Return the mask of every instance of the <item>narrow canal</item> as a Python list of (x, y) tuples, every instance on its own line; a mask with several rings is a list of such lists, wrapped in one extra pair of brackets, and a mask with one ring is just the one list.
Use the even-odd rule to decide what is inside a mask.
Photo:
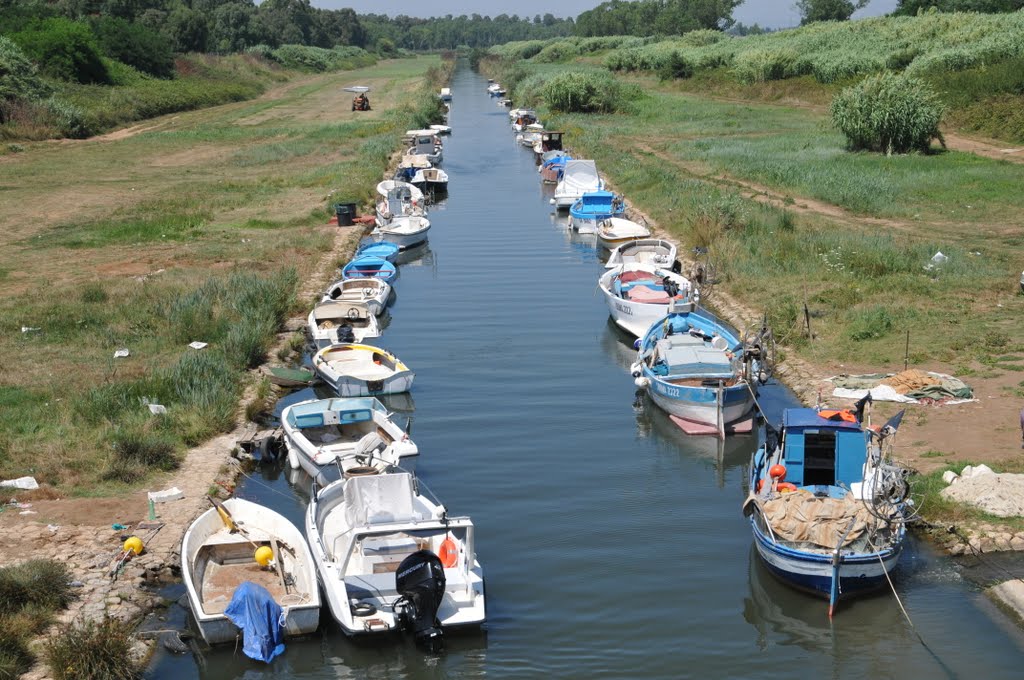
[[(477, 544), (486, 579), (489, 621), (481, 633), (450, 635), (443, 655), (427, 656), (403, 639), (347, 640), (324, 607), (317, 636), (291, 644), (270, 667), (249, 660), (231, 647), (184, 656), (159, 655), (149, 674), (151, 678), (452, 678), (493, 677), (526, 678), (832, 677), (836, 678), (1019, 677), (1024, 648), (1021, 635), (963, 580), (954, 565), (914, 542), (904, 554), (895, 585), (927, 648), (907, 623), (891, 593), (845, 604), (830, 625), (825, 602), (795, 592), (775, 581), (758, 563), (740, 505), (745, 496), (744, 473), (756, 438), (739, 436), (721, 447), (712, 439), (688, 438), (650, 404), (634, 405), (630, 342), (611, 325), (594, 285), (601, 270), (595, 242), (572, 236), (552, 217), (529, 151), (516, 147), (506, 111), (485, 93), (485, 81), (463, 65), (454, 76), (453, 136), (446, 140), (444, 166), (451, 177), (450, 199), (431, 213), (430, 246), (401, 267), (390, 323), (379, 344), (397, 353), (418, 374), (411, 398), (390, 405), (414, 410), (413, 437), (421, 450), (416, 472), (455, 515), (468, 514), (477, 526)], [(310, 479), (290, 471), (263, 469), (241, 484), (237, 495), (270, 505), (301, 525)], [(773, 420), (796, 401), (784, 387), (767, 387), (761, 402)], [(184, 614), (175, 606), (168, 614), (172, 624)], [(288, 400), (310, 397), (308, 390)]]

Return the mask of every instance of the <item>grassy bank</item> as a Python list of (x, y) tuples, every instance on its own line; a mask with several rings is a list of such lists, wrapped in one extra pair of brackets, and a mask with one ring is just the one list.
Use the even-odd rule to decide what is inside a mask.
[(56, 612), (66, 607), (72, 598), (68, 572), (62, 564), (49, 560), (30, 560), (14, 566), (0, 567), (0, 678), (18, 678), (34, 664), (35, 656), (30, 645), (33, 639), (51, 624)]
[[(84, 138), (106, 132), (118, 126), (170, 113), (194, 110), (254, 98), (270, 87), (316, 72), (344, 71), (371, 66), (377, 59), (359, 48), (339, 48), (332, 50), (294, 45), (286, 45), (276, 49), (256, 49), (249, 53), (224, 56), (197, 54), (180, 55), (174, 62), (174, 78), (157, 78), (120, 63), (106, 60), (111, 82), (102, 84), (84, 84), (43, 78), (41, 82), (51, 96), (35, 101), (26, 100), (10, 104), (10, 119), (0, 126), (0, 139), (14, 142), (62, 137)], [(19, 147), (7, 145), (5, 152), (17, 151)]]
[[(819, 365), (843, 364), (879, 368), (902, 365), (907, 330), (912, 331), (911, 364), (944, 364), (967, 376), (992, 366), (1018, 367), (1024, 356), (1024, 333), (1014, 319), (1024, 308), (1024, 298), (1015, 294), (1020, 265), (1018, 254), (1024, 229), (1023, 167), (958, 152), (890, 157), (846, 151), (844, 138), (831, 129), (822, 112), (811, 109), (709, 100), (681, 92), (674, 82), (634, 75), (625, 79), (643, 91), (618, 114), (557, 114), (545, 110), (542, 117), (550, 128), (565, 129), (575, 155), (594, 159), (618, 190), (686, 245), (708, 247), (730, 293), (766, 314), (788, 349)], [(493, 73), (501, 80), (520, 84), (513, 91), (520, 102), (537, 92), (526, 85), (558, 66), (519, 62)], [(934, 267), (930, 259), (940, 249), (950, 260)], [(803, 308), (807, 304), (814, 340), (807, 335)]]
[(511, 43), (490, 50), (497, 59), (537, 64), (583, 62), (623, 73), (649, 73), (678, 81), (679, 86), (692, 92), (722, 96), (827, 103), (839, 88), (881, 70), (902, 71), (931, 83), (951, 112), (948, 122), (960, 129), (1010, 141), (1024, 141), (1024, 119), (1019, 113), (1024, 95), (1024, 46), (1019, 37), (1024, 29), (1024, 11), (1010, 14), (927, 14), (916, 17), (879, 17), (855, 21), (818, 23), (768, 34), (738, 38), (715, 31), (699, 31), (667, 39), (625, 37), (571, 38)]
[[(25, 144), (25, 151), (4, 159), (8, 171), (0, 217), (9, 228), (0, 237), (0, 357), (0, 479), (32, 474), (40, 480), (77, 493), (106, 494), (143, 480), (150, 472), (175, 466), (184, 448), (232, 426), (245, 369), (259, 363), (282, 318), (297, 310), (294, 293), (334, 241), (327, 207), (341, 197), (366, 203), (403, 131), (422, 122), (435, 105), (438, 82), (444, 75), (438, 58), (389, 61), (351, 73), (308, 77), (282, 90), (254, 100), (152, 120), (137, 134), (96, 141)], [(373, 86), (374, 112), (350, 112), (350, 97), (340, 89), (353, 81)], [(147, 404), (164, 404), (167, 414), (153, 416)], [(204, 351), (187, 348), (192, 340), (210, 343)], [(122, 347), (131, 353), (125, 358), (113, 358)]]

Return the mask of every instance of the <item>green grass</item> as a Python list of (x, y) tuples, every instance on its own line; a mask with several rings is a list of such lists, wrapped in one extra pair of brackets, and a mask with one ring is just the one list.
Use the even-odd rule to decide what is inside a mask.
[[(375, 111), (357, 116), (344, 106), (352, 98), (340, 92), (337, 75), (313, 76), (275, 95), (153, 122), (154, 128), (119, 140), (64, 144), (30, 143), (7, 163), (0, 213), (5, 229), (0, 240), (0, 352), (0, 479), (28, 475), (72, 493), (95, 495), (120, 493), (177, 464), (186, 449), (234, 425), (244, 370), (261, 362), (282, 319), (300, 310), (294, 294), (332, 245), (335, 232), (323, 226), (338, 195), (367, 203), (388, 160), (414, 119), (432, 113), (442, 72), (436, 57), (389, 61), (344, 77), (373, 84)], [(146, 402), (166, 405), (167, 415), (151, 416)], [(186, 347), (193, 339), (210, 343), (201, 353)], [(115, 349), (129, 348), (129, 358), (113, 359)], [(317, 112), (335, 106), (339, 112), (327, 118)], [(41, 330), (22, 334), (22, 325)]]
[(98, 678), (109, 680), (134, 680), (142, 677), (144, 669), (133, 659), (133, 625), (110, 618), (97, 622), (79, 622), (48, 641), (45, 648), (47, 662), (56, 680), (92, 680)]
[(72, 598), (68, 583), (70, 575), (64, 565), (58, 561), (35, 559), (11, 566), (0, 567), (0, 678), (18, 678), (30, 668), (36, 658), (29, 643), (51, 623), (55, 612), (66, 607)]

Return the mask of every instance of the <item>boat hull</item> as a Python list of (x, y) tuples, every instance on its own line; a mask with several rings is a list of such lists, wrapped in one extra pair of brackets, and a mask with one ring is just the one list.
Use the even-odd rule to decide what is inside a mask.
[(398, 246), (400, 250), (405, 250), (424, 243), (428, 240), (428, 234), (430, 227), (429, 221), (421, 218), (421, 228), (413, 231), (409, 230), (389, 228), (397, 226), (401, 223), (394, 222), (389, 225), (378, 228), (376, 235), (381, 239), (394, 244)]
[(687, 421), (717, 427), (720, 422), (723, 426), (745, 419), (754, 407), (754, 398), (746, 383), (725, 387), (722, 396), (722, 416), (719, 420), (717, 387), (692, 387), (672, 384), (659, 379), (645, 367), (644, 375), (648, 378), (647, 392), (654, 403), (665, 412)]
[[(756, 517), (752, 517), (751, 521), (757, 552), (766, 566), (775, 576), (793, 587), (828, 599), (831, 593), (833, 572), (832, 556), (824, 553), (814, 553), (792, 549), (774, 542), (759, 529)], [(844, 555), (839, 566), (839, 599), (846, 599), (857, 594), (869, 592), (883, 587), (887, 581), (886, 573), (892, 571), (896, 566), (902, 551), (902, 543), (877, 553)]]
[[(320, 615), (319, 606), (314, 608), (289, 606), (284, 608), (287, 613), (284, 619), (284, 636), (288, 638), (312, 634), (316, 631), (319, 624)], [(225, 617), (213, 617), (205, 620), (195, 619), (201, 636), (206, 643), (210, 645), (233, 643), (241, 636), (241, 630)]]
[(664, 304), (639, 303), (616, 296), (602, 285), (601, 290), (609, 310), (609, 314), (614, 322), (625, 331), (636, 337), (643, 337), (652, 324), (665, 316), (668, 305)]

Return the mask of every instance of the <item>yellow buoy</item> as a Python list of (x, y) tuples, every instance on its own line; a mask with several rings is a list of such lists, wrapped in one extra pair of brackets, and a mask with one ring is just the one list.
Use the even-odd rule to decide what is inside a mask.
[(143, 551), (144, 547), (143, 541), (136, 536), (132, 536), (124, 541), (123, 548), (125, 552), (129, 551), (138, 556)]
[(268, 566), (274, 558), (274, 554), (271, 548), (267, 546), (260, 546), (255, 550), (254, 557), (255, 561), (262, 567)]

